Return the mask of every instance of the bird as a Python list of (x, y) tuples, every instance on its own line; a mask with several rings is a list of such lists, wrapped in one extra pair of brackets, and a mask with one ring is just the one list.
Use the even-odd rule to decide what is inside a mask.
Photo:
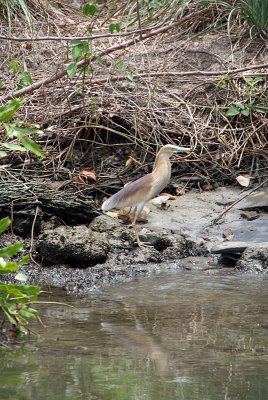
[(170, 158), (173, 153), (182, 152), (191, 152), (190, 148), (175, 146), (177, 145), (167, 144), (162, 147), (157, 154), (155, 160), (152, 172), (130, 183), (106, 200), (104, 202), (101, 207), (103, 212), (106, 212), (112, 209), (119, 209), (129, 207), (133, 217), (132, 224), (137, 242), (139, 247), (146, 246), (146, 244), (141, 242), (137, 231), (136, 222), (144, 207), (147, 202), (159, 194), (169, 183), (171, 176), (171, 165)]

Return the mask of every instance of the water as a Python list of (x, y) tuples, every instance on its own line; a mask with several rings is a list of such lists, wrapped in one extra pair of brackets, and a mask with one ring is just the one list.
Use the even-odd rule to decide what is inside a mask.
[(38, 333), (38, 337), (33, 336), (22, 345), (15, 345), (16, 349), (1, 351), (0, 399), (61, 400), (65, 399), (108, 400), (213, 400), (221, 399), (268, 400), (268, 276), (240, 275), (213, 271), (206, 273), (180, 272), (163, 276), (138, 279), (133, 282), (114, 286), (89, 297), (75, 298), (58, 293), (46, 298), (71, 303), (76, 308), (71, 308), (60, 305), (42, 306), (40, 310), (46, 329), (35, 323), (32, 328)]

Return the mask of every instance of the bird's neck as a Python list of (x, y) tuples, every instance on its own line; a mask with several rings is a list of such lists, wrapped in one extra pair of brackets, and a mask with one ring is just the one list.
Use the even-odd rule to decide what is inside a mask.
[(158, 176), (160, 177), (162, 176), (164, 180), (169, 180), (171, 176), (171, 165), (169, 157), (171, 157), (169, 155), (165, 153), (161, 153), (161, 151), (157, 154), (156, 159), (154, 165), (153, 171), (152, 172), (154, 176)]

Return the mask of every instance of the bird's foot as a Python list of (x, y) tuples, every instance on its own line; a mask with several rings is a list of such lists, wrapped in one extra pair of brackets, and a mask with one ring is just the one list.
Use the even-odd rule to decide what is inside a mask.
[(137, 240), (137, 243), (138, 247), (142, 248), (145, 247), (149, 248), (153, 248), (154, 246), (146, 242), (143, 242), (139, 240)]

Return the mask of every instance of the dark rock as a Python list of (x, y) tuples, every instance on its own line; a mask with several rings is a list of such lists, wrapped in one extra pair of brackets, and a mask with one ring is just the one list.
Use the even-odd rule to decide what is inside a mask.
[(174, 259), (183, 258), (191, 256), (198, 256), (205, 255), (209, 252), (208, 251), (202, 244), (199, 244), (195, 241), (190, 238), (188, 238), (181, 236), (176, 235), (176, 236), (172, 238), (173, 237), (169, 236), (170, 241), (171, 239), (172, 247), (169, 247), (163, 251), (163, 256), (164, 254), (165, 259)]
[(260, 215), (259, 214), (257, 211), (243, 211), (241, 212), (240, 213), (241, 217), (247, 219), (249, 221), (251, 221), (255, 219), (259, 218)]
[(40, 233), (40, 229), (42, 218), (42, 216), (40, 212), (36, 214), (35, 215), (35, 211), (31, 210), (32, 211), (21, 211), (17, 212), (14, 216), (13, 223), (12, 222), (13, 232), (17, 235), (23, 237), (30, 237), (32, 232), (36, 234)]
[(94, 232), (85, 226), (81, 225), (76, 227), (60, 226), (52, 230), (45, 230), (43, 234), (38, 237), (37, 244), (37, 250), (43, 258), (43, 262), (48, 265), (60, 263), (65, 263), (70, 266), (82, 268), (105, 262), (110, 247), (107, 241), (107, 236), (104, 234)]
[(255, 244), (250, 247), (247, 248), (243, 253), (241, 259), (237, 262), (236, 269), (237, 270), (245, 272), (268, 272), (268, 244), (265, 245), (261, 247), (256, 248)]
[(180, 260), (180, 267), (187, 270), (196, 270), (200, 271), (204, 270), (208, 270), (212, 269), (219, 268), (218, 258), (216, 256), (212, 257), (196, 256), (191, 256)]

